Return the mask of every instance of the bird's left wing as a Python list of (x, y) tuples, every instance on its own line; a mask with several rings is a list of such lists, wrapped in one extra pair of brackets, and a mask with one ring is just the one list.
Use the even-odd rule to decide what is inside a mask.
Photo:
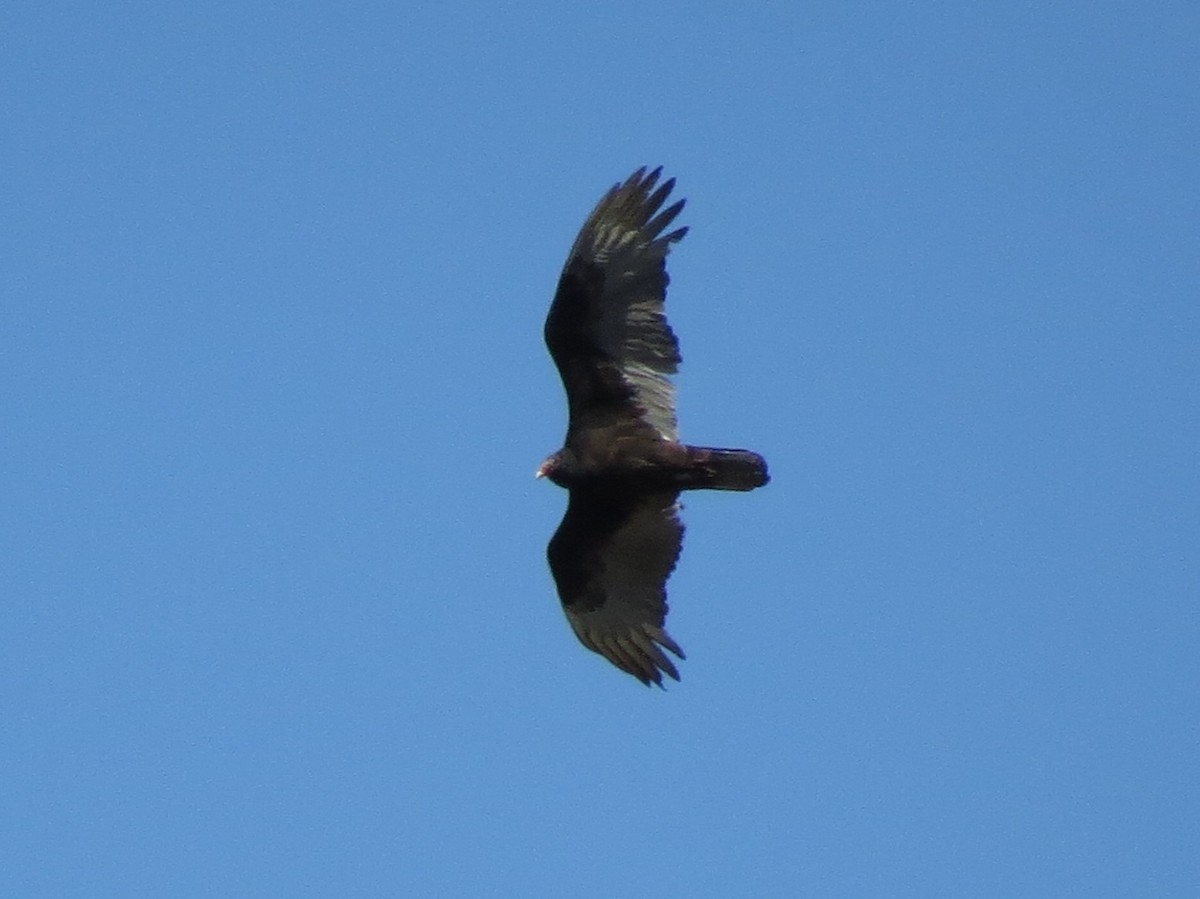
[(684, 206), (684, 200), (662, 208), (675, 183), (671, 178), (656, 187), (662, 169), (646, 172), (644, 167), (613, 188), (601, 200), (582, 226), (565, 265), (544, 328), (545, 341), (563, 380), (568, 399), (571, 431), (621, 422), (628, 427), (635, 425), (669, 440), (677, 440), (674, 390), (668, 376), (676, 372), (680, 361), (677, 340), (665, 317), (664, 304), (668, 279), (665, 262), (671, 244), (685, 236), (687, 227), (667, 230)]
[(568, 621), (581, 643), (646, 684), (653, 682), (661, 686), (663, 673), (678, 681), (679, 673), (663, 648), (683, 660), (685, 654), (663, 628), (667, 612), (666, 582), (680, 554), (684, 528), (678, 517), (677, 493), (601, 492), (573, 489), (564, 519), (548, 546), (549, 562)]

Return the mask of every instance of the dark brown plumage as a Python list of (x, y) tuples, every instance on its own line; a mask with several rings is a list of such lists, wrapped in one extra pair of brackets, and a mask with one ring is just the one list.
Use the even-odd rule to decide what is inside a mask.
[(567, 511), (547, 550), (549, 563), (569, 623), (582, 643), (646, 684), (661, 684), (663, 672), (678, 681), (679, 673), (664, 649), (683, 660), (684, 652), (664, 629), (667, 607), (665, 584), (679, 556), (684, 528), (678, 517), (680, 491), (690, 489), (750, 490), (768, 483), (765, 459), (751, 451), (687, 446), (678, 442), (673, 386), (668, 379), (680, 363), (677, 340), (663, 312), (668, 277), (664, 264), (671, 245), (687, 234), (686, 226), (666, 232), (684, 206), (683, 199), (662, 208), (675, 183), (671, 178), (655, 188), (662, 171), (641, 169), (607, 192), (585, 222), (568, 256), (545, 325), (545, 341), (561, 376), (568, 399), (569, 423), (564, 447), (545, 460), (537, 473), (570, 491)]

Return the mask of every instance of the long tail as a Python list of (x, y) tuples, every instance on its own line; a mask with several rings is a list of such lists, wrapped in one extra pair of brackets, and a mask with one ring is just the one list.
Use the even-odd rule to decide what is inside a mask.
[(688, 446), (688, 453), (691, 471), (695, 476), (694, 481), (690, 478), (684, 489), (710, 489), (747, 491), (766, 485), (769, 480), (766, 461), (763, 457), (751, 451), (740, 449), (726, 449)]

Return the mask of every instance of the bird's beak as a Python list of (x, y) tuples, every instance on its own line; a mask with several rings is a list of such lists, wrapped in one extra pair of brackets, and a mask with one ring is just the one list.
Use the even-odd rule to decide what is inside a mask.
[(535, 479), (540, 479), (546, 476), (546, 464), (544, 463), (538, 467), (538, 468), (535, 472)]

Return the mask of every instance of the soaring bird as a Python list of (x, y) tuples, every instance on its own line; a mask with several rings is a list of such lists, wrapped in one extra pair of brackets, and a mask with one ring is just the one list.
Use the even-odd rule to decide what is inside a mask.
[(689, 446), (678, 441), (673, 383), (669, 380), (681, 362), (677, 340), (663, 313), (668, 279), (665, 263), (670, 248), (687, 234), (686, 226), (667, 231), (684, 207), (682, 199), (663, 209), (675, 179), (658, 184), (662, 170), (641, 168), (609, 190), (586, 219), (567, 258), (545, 323), (544, 338), (565, 387), (570, 418), (563, 447), (545, 459), (535, 474), (569, 490), (568, 510), (548, 546), (548, 561), (568, 621), (581, 643), (645, 684), (662, 685), (662, 674), (679, 681), (679, 672), (667, 652), (683, 660), (684, 652), (663, 628), (667, 612), (666, 583), (679, 558), (684, 530), (678, 498), (681, 491), (695, 489), (749, 491), (769, 482), (765, 459), (749, 450)]

